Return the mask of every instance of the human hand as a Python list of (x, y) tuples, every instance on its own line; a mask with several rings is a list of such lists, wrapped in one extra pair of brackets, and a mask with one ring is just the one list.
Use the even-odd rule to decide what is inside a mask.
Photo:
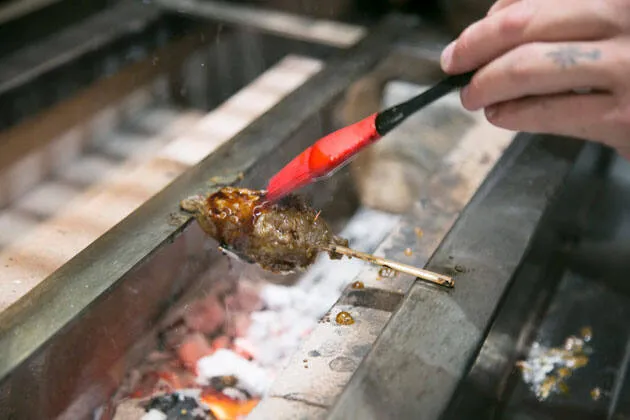
[(471, 82), (461, 93), (462, 105), (469, 110), (485, 109), (488, 120), (495, 125), (512, 130), (567, 135), (600, 142), (616, 148), (623, 156), (630, 157), (630, 0), (498, 0), (489, 11), (486, 17), (467, 28), (442, 54), (442, 68), (446, 73), (457, 74), (479, 68)]

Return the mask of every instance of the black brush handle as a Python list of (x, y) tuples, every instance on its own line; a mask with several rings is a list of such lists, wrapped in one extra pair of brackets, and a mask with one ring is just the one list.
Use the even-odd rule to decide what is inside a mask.
[(447, 77), (426, 91), (407, 101), (387, 109), (379, 113), (375, 120), (376, 131), (382, 136), (389, 132), (401, 123), (408, 117), (424, 107), (439, 99), (454, 90), (466, 86), (472, 78), (475, 72), (474, 71), (466, 73)]

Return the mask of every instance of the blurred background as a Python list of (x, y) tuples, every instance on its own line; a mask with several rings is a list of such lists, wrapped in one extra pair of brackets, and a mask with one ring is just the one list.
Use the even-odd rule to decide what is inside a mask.
[[(443, 23), (455, 34), (462, 30), (466, 25), (484, 15), (492, 1), (488, 0), (330, 0), (323, 1), (307, 0), (263, 0), (243, 1), (235, 0), (231, 3), (249, 4), (260, 6), (323, 18), (363, 22), (372, 20), (390, 11), (398, 11), (418, 14), (431, 21)], [(0, 7), (0, 52), (3, 56), (36, 40), (51, 34), (67, 25), (75, 23), (116, 3), (116, 0), (0, 0)]]

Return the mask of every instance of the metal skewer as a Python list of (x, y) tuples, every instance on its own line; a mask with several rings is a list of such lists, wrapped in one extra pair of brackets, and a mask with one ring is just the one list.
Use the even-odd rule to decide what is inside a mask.
[(448, 276), (415, 267), (380, 257), (365, 253), (346, 247), (331, 244), (325, 249), (329, 252), (343, 255), (360, 259), (376, 265), (382, 266), (400, 272), (414, 276), (419, 279), (442, 286), (451, 288), (454, 287), (454, 282), (452, 278)]

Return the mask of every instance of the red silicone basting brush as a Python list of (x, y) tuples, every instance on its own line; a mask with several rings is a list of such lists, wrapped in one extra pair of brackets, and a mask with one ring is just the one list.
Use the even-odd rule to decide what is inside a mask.
[(274, 201), (321, 178), (329, 175), (349, 161), (355, 154), (365, 147), (373, 143), (400, 124), (409, 116), (455, 89), (462, 87), (468, 84), (474, 72), (448, 77), (421, 94), (405, 102), (370, 116), (358, 122), (329, 134), (315, 143), (291, 161), (270, 180), (267, 189), (267, 199)]

